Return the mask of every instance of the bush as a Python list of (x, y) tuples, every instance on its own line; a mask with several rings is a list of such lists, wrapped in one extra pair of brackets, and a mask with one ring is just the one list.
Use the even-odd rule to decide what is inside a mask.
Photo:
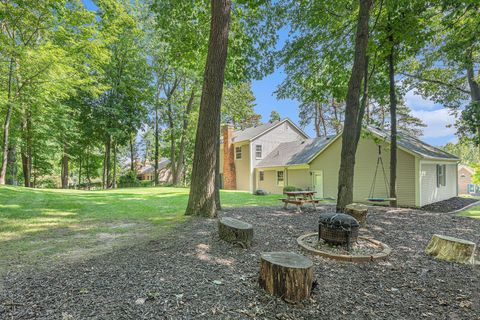
[(146, 180), (141, 180), (143, 181), (139, 181), (139, 186), (142, 187), (152, 187), (154, 185), (154, 181)]
[(265, 190), (259, 189), (255, 191), (255, 195), (263, 196), (268, 194)]
[(79, 189), (86, 190), (89, 188), (92, 190), (101, 189), (102, 187), (102, 182), (93, 182), (89, 184), (88, 182), (83, 182), (77, 185), (78, 190)]
[(294, 186), (285, 186), (283, 189), (284, 194), (286, 192), (301, 191), (302, 191), (302, 189)]
[(137, 178), (137, 174), (135, 171), (129, 170), (126, 174), (121, 176), (118, 183), (120, 188), (131, 187), (137, 187), (140, 185), (140, 181)]

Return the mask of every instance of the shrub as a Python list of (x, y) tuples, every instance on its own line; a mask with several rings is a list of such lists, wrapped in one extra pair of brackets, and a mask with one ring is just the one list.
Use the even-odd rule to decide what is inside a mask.
[(146, 180), (142, 180), (141, 182), (140, 180), (138, 185), (141, 187), (152, 187), (154, 185), (154, 181)]
[(286, 192), (300, 191), (303, 189), (299, 188), (298, 188), (294, 186), (285, 186), (283, 189), (284, 194)]
[(121, 176), (119, 180), (119, 187), (123, 188), (128, 187), (136, 187), (140, 185), (140, 181), (137, 178), (137, 174), (135, 171), (129, 170), (126, 174)]
[(255, 191), (255, 195), (263, 196), (268, 194), (267, 193), (265, 190), (259, 189)]

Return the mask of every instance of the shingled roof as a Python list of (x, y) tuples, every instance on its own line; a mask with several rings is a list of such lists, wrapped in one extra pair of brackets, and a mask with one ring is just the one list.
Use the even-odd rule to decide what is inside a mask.
[[(309, 136), (304, 132), (292, 122), (289, 118), (286, 118), (282, 120), (277, 120), (272, 122), (268, 122), (257, 126), (247, 128), (243, 130), (238, 130), (233, 132), (233, 142), (236, 143), (244, 141), (249, 141), (267, 132), (277, 126), (283, 123), (288, 122), (300, 132), (306, 139)], [(220, 137), (220, 142), (223, 143), (223, 137)]]
[(234, 132), (233, 135), (233, 142), (239, 142), (249, 140), (270, 129), (274, 127), (281, 122), (279, 120), (271, 122), (268, 122), (264, 124), (253, 127), (247, 128), (243, 130), (239, 130)]
[[(423, 158), (435, 159), (454, 160), (460, 160), (459, 158), (442, 150), (428, 144), (416, 138), (405, 133), (400, 131), (397, 139), (398, 146), (403, 148), (414, 153)], [(388, 142), (390, 139), (390, 134), (386, 131), (375, 127), (369, 126), (367, 130), (380, 137)]]
[(264, 158), (258, 165), (258, 167), (266, 167), (285, 166), (305, 164), (309, 162), (316, 154), (324, 149), (335, 136), (331, 136), (327, 137), (322, 137), (291, 142), (282, 143)]
[[(332, 142), (341, 136), (341, 133), (335, 136), (321, 137), (312, 139), (308, 139), (291, 142), (281, 143), (256, 166), (266, 168), (266, 167), (289, 166), (307, 164), (310, 162)], [(397, 142), (399, 147), (407, 150), (422, 158), (439, 160), (456, 161), (461, 159), (444, 151), (430, 145), (403, 132), (399, 132)], [(388, 143), (390, 138), (389, 133), (381, 129), (370, 126), (364, 129), (369, 132)]]

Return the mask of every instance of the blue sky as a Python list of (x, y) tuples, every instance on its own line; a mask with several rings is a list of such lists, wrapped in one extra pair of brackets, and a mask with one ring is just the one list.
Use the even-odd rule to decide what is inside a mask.
[[(448, 142), (456, 141), (455, 133), (455, 129), (446, 126), (455, 123), (455, 118), (449, 114), (448, 110), (444, 109), (441, 105), (435, 104), (432, 101), (426, 100), (412, 92), (408, 92), (406, 96), (406, 104), (413, 110), (413, 114), (421, 119), (427, 124), (422, 139), (428, 143), (438, 146), (443, 145)], [(298, 123), (298, 102), (293, 100), (279, 100), (275, 97), (274, 93), (285, 77), (285, 75), (280, 67), (275, 72), (258, 81), (253, 81), (252, 86), (253, 92), (256, 98), (256, 104), (255, 111), (262, 116), (262, 121), (267, 121), (272, 110), (278, 111), (282, 117), (288, 117)], [(282, 29), (279, 33), (279, 40), (278, 49), (282, 46), (287, 37), (287, 31)], [(96, 10), (95, 5), (89, 0), (82, 0), (88, 10)], [(314, 136), (313, 125), (304, 129), (309, 135)]]

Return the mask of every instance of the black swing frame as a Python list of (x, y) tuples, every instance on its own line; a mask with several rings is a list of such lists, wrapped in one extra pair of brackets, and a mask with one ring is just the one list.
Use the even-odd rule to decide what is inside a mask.
[[(381, 145), (378, 145), (378, 154), (376, 166), (374, 175), (373, 179), (368, 198), (365, 200), (372, 202), (379, 202), (394, 201), (397, 199), (395, 198), (389, 198), (388, 195), (390, 194), (389, 183), (386, 174), (382, 157), (381, 156)], [(383, 198), (379, 197), (374, 197), (376, 181), (378, 170), (379, 165), (381, 166), (384, 179), (385, 186), (385, 190), (387, 194), (387, 197)]]

